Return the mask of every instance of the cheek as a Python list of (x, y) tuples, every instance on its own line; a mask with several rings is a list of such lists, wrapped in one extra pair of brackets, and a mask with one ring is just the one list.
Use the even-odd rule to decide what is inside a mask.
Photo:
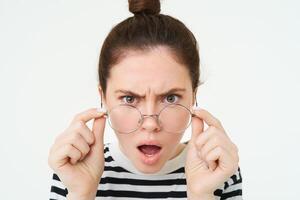
[(130, 136), (128, 135), (115, 133), (115, 134), (117, 138), (119, 143), (124, 147), (130, 147), (131, 145), (132, 140)]
[(136, 149), (134, 141), (130, 135), (118, 134), (116, 133), (117, 138), (120, 146), (121, 146), (123, 154), (124, 153), (129, 159), (133, 154), (134, 156), (134, 152)]
[(172, 135), (167, 133), (165, 138), (164, 139), (164, 143), (167, 148), (167, 149), (171, 150), (169, 149), (174, 149), (175, 146), (180, 143), (180, 141), (183, 136), (183, 134), (174, 134)]
[(176, 135), (172, 135), (168, 136), (167, 140), (164, 141), (166, 141), (165, 146), (165, 151), (164, 156), (166, 160), (172, 159), (173, 158), (177, 155), (178, 155), (179, 150), (179, 146), (181, 139), (183, 136), (183, 134), (178, 134)]

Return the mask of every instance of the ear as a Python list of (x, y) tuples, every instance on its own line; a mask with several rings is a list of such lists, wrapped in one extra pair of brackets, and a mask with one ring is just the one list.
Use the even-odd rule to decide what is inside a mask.
[(102, 89), (100, 85), (98, 85), (98, 90), (100, 97), (100, 98), (102, 101), (102, 103), (106, 109), (106, 101), (105, 96)]
[(197, 98), (197, 94), (198, 86), (193, 93), (193, 97), (192, 106), (195, 105)]

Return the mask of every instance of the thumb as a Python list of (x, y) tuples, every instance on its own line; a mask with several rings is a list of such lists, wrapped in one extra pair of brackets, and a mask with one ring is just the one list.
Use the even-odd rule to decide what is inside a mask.
[(196, 111), (192, 119), (192, 133), (191, 140), (192, 142), (196, 141), (197, 138), (199, 134), (203, 132), (204, 128), (204, 123), (202, 119), (198, 117)]
[(95, 138), (95, 142), (90, 146), (90, 150), (89, 155), (86, 159), (86, 162), (91, 164), (94, 165), (96, 166), (94, 167), (99, 167), (103, 161), (104, 157), (104, 134), (106, 118), (105, 115), (104, 115), (99, 118), (95, 118), (93, 123), (92, 132), (93, 133)]
[(106, 121), (106, 117), (104, 114), (103, 116), (99, 118), (95, 118), (93, 123), (92, 132), (94, 134), (95, 140), (94, 146), (100, 146), (98, 145), (102, 146), (104, 142), (104, 133)]
[(197, 148), (195, 143), (198, 136), (203, 132), (204, 126), (203, 120), (196, 115), (196, 112), (193, 116), (192, 121), (192, 134), (191, 139), (188, 144), (189, 149), (187, 155), (186, 171), (193, 171), (196, 169), (207, 170), (208, 168), (207, 163), (200, 157), (199, 156)]
[(204, 128), (204, 124), (202, 120), (194, 114), (193, 113), (192, 122), (192, 133), (190, 141), (188, 142), (189, 150), (188, 157), (190, 157), (190, 159), (198, 159), (196, 144), (195, 143), (198, 136), (202, 133)]
[(88, 168), (90, 174), (93, 178), (99, 182), (99, 180), (101, 177), (104, 170), (104, 162), (105, 164), (104, 155), (104, 147), (103, 138), (106, 119), (104, 114), (103, 116), (95, 118), (93, 123), (92, 132), (93, 133), (95, 138), (94, 143), (90, 146), (90, 150), (87, 156), (84, 160), (83, 162), (85, 163)]

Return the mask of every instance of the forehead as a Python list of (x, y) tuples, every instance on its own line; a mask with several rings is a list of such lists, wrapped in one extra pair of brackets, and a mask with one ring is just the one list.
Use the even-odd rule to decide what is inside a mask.
[(183, 65), (179, 63), (174, 59), (172, 54), (165, 48), (161, 47), (157, 47), (148, 51), (132, 51), (127, 54), (120, 62), (112, 67), (108, 81), (108, 88), (110, 84), (114, 89), (122, 87), (123, 88), (135, 88), (135, 90), (139, 90), (143, 91), (150, 86), (153, 89), (161, 90), (176, 86), (180, 87), (185, 87), (189, 84), (191, 84), (187, 68)]

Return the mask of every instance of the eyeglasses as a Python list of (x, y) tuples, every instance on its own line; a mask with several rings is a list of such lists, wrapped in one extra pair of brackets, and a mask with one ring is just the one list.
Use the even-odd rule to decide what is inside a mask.
[(110, 126), (113, 129), (119, 133), (128, 134), (134, 132), (139, 129), (143, 122), (146, 117), (156, 117), (157, 122), (162, 130), (166, 132), (173, 133), (181, 133), (190, 126), (191, 120), (194, 115), (189, 109), (184, 106), (180, 104), (170, 104), (161, 109), (158, 114), (149, 115), (145, 115), (141, 113), (139, 109), (134, 106), (125, 104), (120, 104), (107, 111), (106, 115)]

